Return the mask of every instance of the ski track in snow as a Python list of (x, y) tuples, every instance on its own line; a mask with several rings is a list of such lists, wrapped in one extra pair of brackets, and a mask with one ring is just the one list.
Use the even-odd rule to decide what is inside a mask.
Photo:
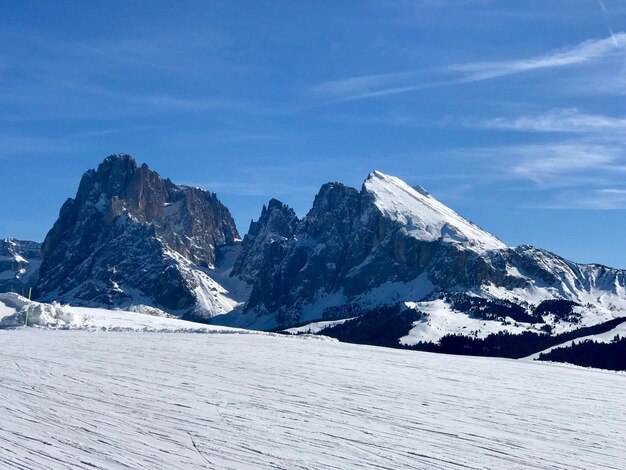
[(160, 334), (22, 329), (0, 331), (2, 367), (0, 371), (0, 468), (23, 469), (275, 469), (418, 468), (428, 469), (501, 468), (563, 469), (626, 468), (626, 434), (623, 419), (626, 414), (626, 375), (551, 364), (500, 359), (450, 356), (267, 335)]

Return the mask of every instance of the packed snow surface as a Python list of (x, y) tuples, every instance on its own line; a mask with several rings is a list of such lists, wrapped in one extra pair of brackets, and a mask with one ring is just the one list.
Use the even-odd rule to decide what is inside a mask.
[(376, 207), (387, 217), (404, 225), (409, 233), (417, 238), (427, 241), (441, 241), (451, 243), (462, 244), (478, 250), (490, 250), (505, 249), (506, 245), (494, 236), (467, 220), (425, 192), (416, 190), (398, 178), (374, 171), (364, 183), (364, 189), (373, 195)]
[(567, 366), (510, 360), (439, 355), (310, 340), (291, 336), (68, 331), (31, 329), (0, 330), (0, 397), (0, 469), (288, 469), (413, 468), (424, 469), (497, 468), (501, 469), (626, 469), (626, 434), (624, 428), (626, 375)]

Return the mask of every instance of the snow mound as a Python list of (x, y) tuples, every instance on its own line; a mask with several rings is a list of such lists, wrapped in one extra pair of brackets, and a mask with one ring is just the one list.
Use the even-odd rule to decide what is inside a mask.
[(0, 321), (0, 327), (5, 328), (25, 326), (28, 317), (28, 325), (58, 328), (68, 327), (74, 323), (75, 319), (69, 309), (57, 303), (48, 304), (36, 302), (31, 302), (15, 293), (9, 293), (5, 294), (0, 294), (0, 302), (4, 304), (5, 308), (13, 309), (15, 313), (5, 316)]
[(494, 236), (459, 215), (424, 191), (416, 190), (398, 178), (375, 171), (368, 176), (364, 184), (364, 189), (374, 196), (374, 203), (384, 216), (402, 224), (412, 236), (425, 241), (439, 241), (467, 246), (480, 251), (506, 249), (506, 245)]
[(0, 294), (0, 328), (17, 328), (25, 326), (28, 311), (28, 327), (51, 329), (61, 329), (99, 331), (132, 331), (169, 333), (174, 332), (195, 333), (232, 334), (267, 334), (262, 332), (219, 326), (202, 324), (169, 317), (159, 310), (144, 306), (136, 306), (135, 311), (121, 310), (110, 310), (98, 308), (77, 307), (55, 303), (30, 302), (26, 299), (14, 293)]

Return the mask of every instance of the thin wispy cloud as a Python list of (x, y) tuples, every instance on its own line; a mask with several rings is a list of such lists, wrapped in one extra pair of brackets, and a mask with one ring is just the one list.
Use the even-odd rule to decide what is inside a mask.
[(167, 112), (196, 112), (219, 109), (236, 111), (246, 111), (247, 104), (240, 101), (226, 97), (186, 96), (167, 93), (157, 93), (151, 94), (139, 93), (133, 93), (103, 86), (86, 83), (76, 80), (70, 80), (59, 83), (65, 88), (69, 88), (78, 93), (105, 101), (120, 107), (124, 111), (134, 111), (143, 114)]
[(0, 160), (5, 159), (29, 155), (37, 155), (56, 154), (61, 152), (65, 152), (71, 149), (69, 143), (61, 139), (38, 137), (10, 134), (0, 134)]
[(590, 189), (580, 188), (577, 190), (564, 191), (557, 194), (552, 198), (542, 203), (527, 204), (525, 208), (532, 209), (573, 210), (577, 210), (581, 209), (586, 210), (622, 210), (626, 209), (626, 189), (618, 188)]
[(424, 77), (424, 73), (420, 74), (414, 71), (360, 76), (324, 82), (314, 87), (313, 92), (340, 101), (347, 101), (393, 95), (437, 87), (463, 84), (499, 78), (519, 74), (586, 64), (614, 55), (626, 55), (626, 33), (618, 33), (602, 39), (588, 40), (572, 47), (552, 51), (546, 54), (523, 59), (496, 61), (484, 61), (450, 65), (430, 70), (430, 78), (415, 82), (419, 76)]
[[(577, 176), (583, 171), (587, 177), (589, 171), (597, 172), (604, 171), (613, 171), (626, 172), (626, 167), (619, 160), (622, 149), (600, 144), (566, 143), (559, 144), (533, 145), (514, 147), (509, 148), (507, 157), (520, 161), (510, 166), (510, 174), (514, 176), (528, 179), (543, 186), (566, 184), (568, 176)], [(562, 177), (564, 181), (554, 180)]]
[[(163, 94), (155, 94), (153, 95), (126, 95), (126, 98), (132, 103), (144, 106), (148, 106), (155, 109), (166, 110), (198, 111), (222, 108), (228, 108), (239, 107), (239, 105), (230, 100), (222, 99), (188, 98)], [(124, 95), (119, 96), (119, 98), (124, 99)]]
[(611, 37), (597, 40), (589, 40), (570, 48), (554, 51), (544, 55), (526, 59), (507, 61), (481, 62), (470, 63), (451, 66), (451, 70), (467, 73), (466, 80), (475, 81), (501, 77), (509, 75), (545, 69), (557, 68), (582, 64), (602, 58), (612, 54), (626, 54), (626, 33), (619, 33)]
[[(562, 188), (581, 185), (597, 185), (604, 186), (620, 182), (626, 175), (626, 146), (618, 142), (597, 142), (590, 140), (577, 139), (572, 141), (498, 146), (451, 150), (441, 154), (441, 158), (470, 161), (475, 171), (479, 173), (482, 180), (503, 181), (526, 181), (539, 188)], [(468, 174), (468, 178), (475, 177)]]
[(626, 176), (626, 145), (619, 142), (608, 143), (582, 139), (576, 139), (567, 142), (509, 145), (455, 150), (442, 153), (438, 157), (458, 165), (462, 162), (469, 165), (468, 172), (457, 184), (466, 182), (475, 188), (479, 179), (478, 185), (487, 185), (494, 188), (501, 188), (504, 184), (509, 190), (528, 195), (520, 198), (514, 206), (521, 209), (566, 209), (605, 210), (626, 209), (626, 186), (623, 181)]
[[(4, 86), (0, 88), (0, 99), (5, 106), (3, 111), (7, 111), (9, 105), (20, 110), (20, 114), (8, 113), (3, 119), (39, 119), (51, 115), (69, 118), (116, 118), (120, 116), (149, 116), (168, 113), (206, 113), (217, 110), (223, 111), (246, 112), (250, 110), (239, 99), (231, 98), (224, 92), (199, 84), (208, 82), (205, 77), (231, 70), (221, 56), (228, 43), (226, 37), (208, 29), (201, 32), (187, 31), (175, 34), (167, 31), (151, 34), (126, 31), (113, 38), (90, 38), (62, 39), (43, 32), (8, 28), (0, 33), (0, 41), (18, 45), (12, 49), (6, 48), (0, 55), (0, 79)], [(3, 65), (12, 73), (2, 76)], [(163, 81), (153, 77), (167, 77)]]
[(610, 35), (614, 41), (614, 42), (617, 46), (618, 42), (615, 38), (615, 34), (614, 32), (611, 24), (609, 18), (608, 10), (603, 0), (597, 0), (603, 15)]
[(349, 101), (393, 95), (437, 87), (462, 83), (464, 80), (457, 79), (441, 81), (436, 80), (414, 84), (402, 84), (407, 82), (407, 78), (413, 78), (418, 77), (418, 72), (404, 72), (400, 73), (395, 73), (352, 77), (345, 79), (324, 82), (312, 88), (312, 92), (319, 95), (327, 97), (332, 102), (336, 102)]
[[(526, 132), (559, 133), (584, 133), (617, 134), (621, 135), (626, 133), (626, 117), (615, 117), (581, 112), (575, 108), (555, 109), (543, 114), (514, 117), (478, 118), (462, 118), (456, 121), (463, 127)], [(454, 124), (455, 119), (446, 119), (446, 122)]]
[(370, 90), (382, 87), (386, 87), (406, 81), (408, 79), (414, 79), (419, 75), (415, 72), (401, 72), (399, 73), (393, 73), (353, 77), (345, 79), (325, 82), (318, 85), (313, 88), (314, 91), (321, 94), (336, 95), (340, 96), (347, 94), (352, 94), (358, 91), (364, 93)]
[(40, 137), (25, 135), (4, 133), (0, 135), (0, 159), (10, 159), (33, 155), (54, 155), (74, 151), (81, 146), (79, 141), (89, 140), (96, 137), (107, 136), (112, 136), (120, 134), (131, 134), (137, 132), (151, 131), (157, 129), (164, 129), (166, 126), (146, 126), (134, 126), (110, 128), (105, 128), (76, 132), (50, 137)]
[(107, 136), (118, 134), (125, 134), (137, 132), (150, 131), (158, 129), (165, 129), (165, 126), (158, 126), (145, 125), (141, 126), (131, 126), (123, 127), (105, 128), (94, 130), (76, 132), (69, 134), (64, 137), (66, 139), (89, 139), (94, 137)]
[(114, 66), (118, 65), (160, 68), (183, 74), (190, 71), (188, 66), (189, 62), (201, 55), (204, 62), (208, 61), (214, 66), (219, 61), (216, 56), (220, 49), (228, 43), (228, 39), (214, 31), (204, 30), (201, 35), (189, 31), (175, 35), (166, 33), (162, 36), (156, 37), (122, 37), (113, 39), (85, 41), (64, 45), (68, 50), (66, 54), (89, 57), (96, 61)]

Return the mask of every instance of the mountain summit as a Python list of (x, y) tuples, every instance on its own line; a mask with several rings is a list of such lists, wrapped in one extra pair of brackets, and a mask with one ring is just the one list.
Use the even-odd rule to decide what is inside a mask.
[[(626, 272), (617, 269), (572, 263), (544, 250), (526, 246), (510, 247), (440, 202), (421, 188), (412, 188), (400, 179), (375, 171), (368, 176), (360, 191), (337, 183), (325, 184), (316, 197), (312, 208), (302, 220), (284, 226), (279, 237), (268, 237), (259, 245), (258, 237), (246, 236), (243, 243), (246, 256), (262, 267), (253, 282), (252, 292), (244, 308), (217, 320), (228, 324), (257, 328), (281, 328), (320, 320), (327, 321), (358, 316), (383, 306), (418, 309), (427, 324), (429, 316), (423, 312), (434, 304), (449, 312), (458, 312), (465, 317), (484, 314), (484, 309), (501, 310), (502, 302), (512, 305), (513, 313), (492, 315), (493, 324), (459, 321), (460, 317), (444, 315), (441, 331), (446, 332), (446, 323), (473, 326), (477, 331), (491, 328), (496, 331), (511, 318), (533, 322), (526, 326), (533, 331), (565, 325), (562, 312), (544, 308), (544, 316), (532, 312), (545, 301), (574, 311), (566, 318), (592, 324), (613, 318), (626, 308)], [(273, 233), (266, 209), (254, 226), (254, 233)], [(479, 307), (467, 296), (497, 304)], [(384, 316), (379, 330), (386, 330)]]
[(507, 247), (494, 236), (468, 221), (430, 195), (421, 187), (413, 188), (398, 178), (386, 175), (378, 171), (373, 171), (363, 184), (363, 192), (372, 196), (375, 205), (385, 218), (396, 221), (405, 228), (411, 236), (424, 241), (434, 241), (441, 240), (445, 242), (454, 243), (475, 249), (485, 250), (503, 249)]
[(176, 312), (195, 312), (204, 317), (230, 310), (236, 304), (210, 275), (215, 266), (220, 248), (233, 245), (239, 238), (233, 218), (214, 193), (202, 189), (176, 185), (144, 165), (139, 166), (129, 154), (110, 155), (94, 170), (87, 171), (82, 178), (75, 198), (67, 200), (61, 209), (58, 219), (46, 237), (42, 249), (43, 259), (37, 291), (42, 300), (53, 300), (90, 305), (124, 306), (145, 304)]

